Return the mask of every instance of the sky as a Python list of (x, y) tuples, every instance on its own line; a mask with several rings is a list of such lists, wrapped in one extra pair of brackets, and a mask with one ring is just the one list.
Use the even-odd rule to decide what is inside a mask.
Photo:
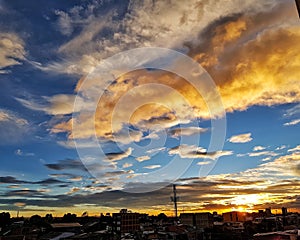
[(291, 211), (300, 211), (300, 143), (299, 139), (300, 115), (300, 23), (294, 0), (243, 0), (139, 1), (96, 0), (46, 1), (0, 0), (0, 196), (0, 211), (8, 211), (13, 215), (29, 216), (34, 214), (59, 216), (71, 211), (80, 216), (85, 210), (91, 215), (118, 211), (123, 208), (154, 214), (163, 212), (172, 217), (174, 204), (170, 201), (172, 184), (176, 184), (179, 197), (178, 211), (253, 211), (270, 207), (275, 210), (285, 206)]

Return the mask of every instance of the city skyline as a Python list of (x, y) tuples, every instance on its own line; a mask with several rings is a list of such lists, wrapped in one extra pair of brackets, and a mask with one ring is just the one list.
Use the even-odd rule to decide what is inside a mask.
[(21, 212), (23, 216), (52, 214), (59, 216), (71, 211), (79, 215), (86, 211), (93, 215), (125, 209), (153, 214), (164, 213), (171, 215), (173, 211), (172, 184), (176, 184), (179, 198), (178, 211), (255, 211), (268, 208), (279, 209), (286, 207), (292, 211), (300, 211), (300, 144), (299, 140), (300, 112), (300, 23), (295, 0), (240, 1), (196, 0), (185, 3), (181, 1), (118, 1), (114, 0), (62, 1), (17, 1), (0, 0), (0, 134), (1, 167), (0, 172), (0, 211)]

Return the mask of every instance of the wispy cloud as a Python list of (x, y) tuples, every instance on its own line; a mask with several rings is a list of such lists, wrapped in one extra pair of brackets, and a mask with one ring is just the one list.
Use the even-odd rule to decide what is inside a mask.
[(151, 165), (145, 166), (142, 168), (149, 169), (156, 169), (161, 167), (161, 165), (157, 165), (159, 164), (155, 165)]
[(29, 132), (31, 128), (29, 122), (25, 119), (19, 116), (13, 112), (8, 110), (0, 109), (0, 133), (1, 131), (0, 140), (0, 145), (10, 144), (15, 143), (21, 141), (26, 137)]
[[(14, 98), (18, 101), (25, 107), (32, 110), (38, 111), (42, 111), (50, 115), (69, 114), (74, 112), (74, 103), (76, 96), (77, 95), (57, 94), (59, 95), (54, 95), (51, 97), (41, 97), (38, 99), (32, 99)], [(80, 101), (79, 97), (76, 101)]]
[(0, 32), (0, 68), (0, 73), (5, 73), (5, 71), (1, 69), (5, 68), (6, 67), (14, 65), (21, 64), (21, 61), (25, 59), (25, 55), (26, 53), (24, 47), (24, 43), (18, 35), (14, 33), (6, 33)]
[(300, 152), (300, 145), (297, 146), (293, 148), (289, 149), (288, 148), (288, 152)]
[(169, 130), (170, 135), (173, 137), (188, 136), (192, 136), (192, 135), (204, 133), (208, 131), (208, 129), (207, 128), (193, 127), (184, 127), (182, 128), (174, 128)]
[(33, 156), (36, 154), (29, 152), (23, 152), (21, 149), (17, 149), (15, 152), (16, 155), (21, 156)]
[(225, 151), (227, 150), (212, 152), (207, 152), (207, 150), (203, 148), (194, 146), (185, 145), (181, 145), (170, 149), (169, 152), (170, 155), (174, 155), (174, 154), (178, 155), (182, 158), (201, 158), (216, 159), (223, 156), (228, 156), (233, 154), (233, 151)]
[(278, 153), (276, 153), (272, 151), (255, 151), (257, 152), (253, 152), (246, 154), (251, 157), (266, 156), (271, 156), (275, 157), (273, 156), (278, 156)]
[(253, 137), (252, 139), (251, 133), (244, 133), (246, 134), (242, 134), (231, 136), (228, 140), (229, 142), (234, 143), (246, 143), (252, 141)]
[(253, 151), (261, 151), (267, 148), (263, 146), (255, 146), (254, 148), (253, 146)]
[(300, 119), (295, 119), (291, 121), (283, 124), (285, 126), (292, 126), (296, 125), (300, 123)]

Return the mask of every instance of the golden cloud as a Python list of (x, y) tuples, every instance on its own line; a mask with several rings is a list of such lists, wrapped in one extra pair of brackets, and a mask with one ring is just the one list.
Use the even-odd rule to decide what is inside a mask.
[[(190, 48), (189, 55), (205, 67), (208, 72), (216, 82), (216, 86), (222, 98), (223, 104), (227, 112), (242, 111), (254, 105), (272, 106), (278, 104), (292, 103), (300, 101), (299, 71), (300, 67), (300, 25), (292, 17), (290, 11), (292, 7), (290, 4), (280, 4), (271, 12), (249, 13), (245, 15), (240, 14), (218, 20), (214, 22), (203, 31), (203, 38), (199, 45)], [(130, 72), (118, 77), (108, 87), (100, 99), (93, 118), (83, 112), (78, 117), (80, 123), (72, 131), (72, 119), (55, 125), (52, 132), (61, 132), (65, 131), (69, 133), (70, 138), (88, 138), (94, 135), (98, 137), (110, 140), (119, 137), (125, 143), (142, 140), (142, 133), (138, 131), (132, 131), (130, 125), (142, 130), (159, 125), (163, 128), (168, 128), (181, 123), (187, 123), (195, 119), (208, 119), (217, 115), (219, 106), (215, 105), (213, 99), (209, 104), (214, 112), (209, 112), (206, 102), (196, 89), (184, 79), (172, 73), (160, 70), (150, 71), (145, 69)], [(101, 82), (101, 76), (96, 76), (94, 80), (89, 82), (89, 86), (82, 87), (85, 77), (81, 78), (76, 87), (76, 93), (88, 92), (88, 97), (96, 100), (98, 92), (90, 90), (104, 87), (105, 83)], [(89, 106), (89, 101), (83, 100), (82, 104)], [(56, 100), (54, 106), (60, 106)], [(286, 20), (289, 15), (291, 20)]]

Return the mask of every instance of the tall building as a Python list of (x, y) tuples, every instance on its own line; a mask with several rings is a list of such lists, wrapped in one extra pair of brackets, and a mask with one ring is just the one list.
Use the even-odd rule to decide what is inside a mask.
[(129, 211), (126, 210), (128, 209), (123, 209), (118, 213), (113, 213), (112, 218), (113, 216), (113, 226), (115, 231), (121, 233), (133, 233), (139, 230), (140, 230), (140, 226), (139, 221), (140, 214), (138, 213), (133, 213)]
[(285, 216), (286, 216), (288, 212), (287, 209), (288, 208), (282, 207), (282, 215)]
[(243, 212), (232, 211), (232, 212), (223, 213), (222, 215), (223, 217), (223, 221), (226, 222), (243, 222), (247, 221), (247, 214)]

